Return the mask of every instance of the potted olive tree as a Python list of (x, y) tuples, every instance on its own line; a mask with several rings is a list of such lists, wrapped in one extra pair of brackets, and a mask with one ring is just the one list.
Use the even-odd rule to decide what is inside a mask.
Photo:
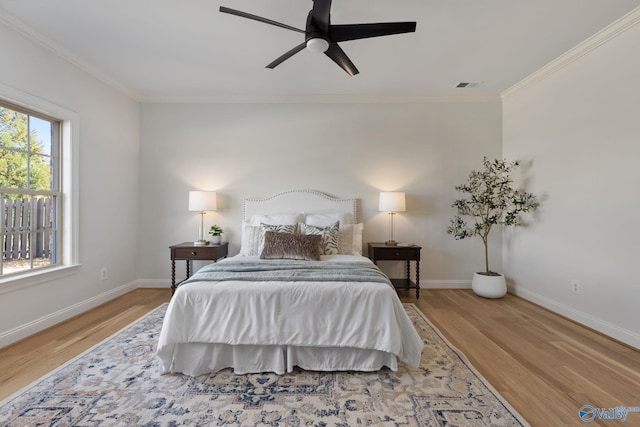
[(221, 243), (221, 235), (224, 232), (222, 228), (216, 224), (212, 225), (209, 231), (209, 233), (212, 237), (211, 242), (216, 245)]
[[(513, 187), (512, 170), (520, 165), (520, 161), (508, 161), (504, 159), (489, 160), (483, 157), (483, 170), (471, 172), (466, 183), (455, 187), (455, 190), (462, 192), (466, 197), (454, 201), (452, 207), (457, 208), (457, 214), (451, 221), (450, 225), (447, 229), (447, 233), (453, 235), (456, 240), (479, 236), (484, 244), (485, 266), (485, 271), (475, 273), (472, 283), (472, 288), (476, 294), (489, 298), (499, 298), (505, 295), (507, 291), (505, 277), (500, 273), (490, 271), (489, 262), (488, 239), (491, 231), (497, 226), (519, 226), (523, 224), (520, 214), (536, 210), (539, 205), (535, 195)], [(468, 224), (464, 217), (470, 218)]]

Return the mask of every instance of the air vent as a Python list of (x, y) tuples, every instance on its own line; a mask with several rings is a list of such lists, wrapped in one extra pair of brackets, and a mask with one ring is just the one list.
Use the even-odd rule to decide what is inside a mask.
[(461, 82), (456, 85), (456, 88), (476, 88), (482, 85), (482, 82)]

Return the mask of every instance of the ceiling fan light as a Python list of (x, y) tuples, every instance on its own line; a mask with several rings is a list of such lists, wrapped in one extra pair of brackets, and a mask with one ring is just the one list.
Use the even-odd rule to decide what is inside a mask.
[(315, 53), (322, 53), (326, 52), (329, 47), (329, 45), (328, 41), (322, 38), (316, 37), (317, 38), (312, 38), (307, 41), (306, 46), (309, 50)]

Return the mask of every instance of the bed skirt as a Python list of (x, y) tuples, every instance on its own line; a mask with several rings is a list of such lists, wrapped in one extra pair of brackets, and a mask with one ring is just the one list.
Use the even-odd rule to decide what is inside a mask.
[(386, 366), (393, 371), (397, 371), (397, 359), (395, 355), (382, 351), (362, 349), (331, 347), (327, 348), (313, 347), (242, 345), (213, 344), (205, 343), (179, 343), (174, 345), (173, 357), (169, 360), (161, 360), (161, 370), (163, 374), (178, 373), (194, 376), (217, 371), (227, 368), (232, 368), (236, 374), (271, 372), (281, 375), (287, 372), (292, 372), (295, 365), (305, 370), (320, 371), (343, 371), (347, 370), (366, 371), (376, 371)]

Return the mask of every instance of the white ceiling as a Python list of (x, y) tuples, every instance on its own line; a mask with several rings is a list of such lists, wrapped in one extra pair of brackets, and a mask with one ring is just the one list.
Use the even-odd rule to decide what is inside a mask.
[[(418, 21), (415, 33), (345, 42), (340, 45), (361, 72), (352, 78), (325, 56), (302, 51), (273, 70), (265, 69), (265, 65), (304, 40), (303, 34), (218, 12), (220, 4), (304, 29), (307, 14), (313, 4), (309, 0), (0, 0), (0, 18), (42, 40), (76, 63), (142, 100), (329, 95), (386, 96), (497, 95), (640, 5), (640, 0), (335, 0), (331, 12), (332, 24), (396, 21)], [(458, 82), (482, 82), (480, 87), (468, 89), (455, 89)]]

